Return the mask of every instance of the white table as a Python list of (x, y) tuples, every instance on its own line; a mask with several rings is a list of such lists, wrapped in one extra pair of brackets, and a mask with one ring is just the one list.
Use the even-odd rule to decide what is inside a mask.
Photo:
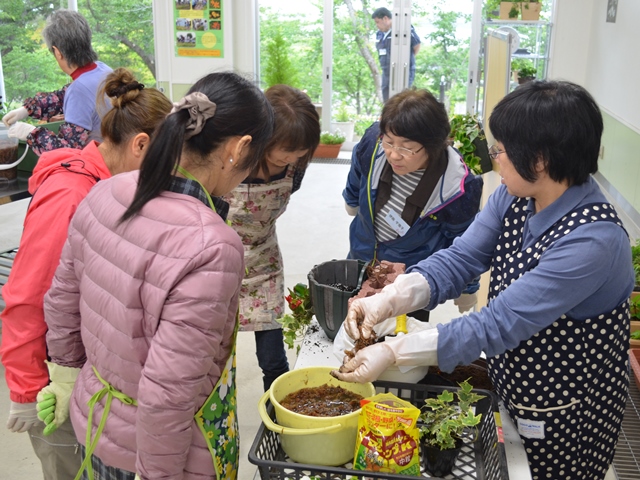
[[(302, 342), (300, 351), (294, 369), (316, 366), (340, 366), (340, 362), (333, 353), (333, 343), (326, 335), (314, 318)], [(513, 480), (532, 480), (525, 451), (518, 433), (501, 401), (499, 407), (501, 416), (505, 449), (509, 478)]]

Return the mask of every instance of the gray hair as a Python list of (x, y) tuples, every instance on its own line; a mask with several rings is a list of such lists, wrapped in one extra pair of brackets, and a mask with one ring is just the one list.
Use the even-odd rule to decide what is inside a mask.
[(45, 42), (49, 50), (54, 46), (58, 49), (70, 66), (81, 67), (97, 60), (97, 54), (93, 49), (91, 43), (92, 34), (90, 26), (84, 17), (77, 12), (65, 9), (60, 9), (55, 11), (47, 18), (47, 22), (42, 34)]

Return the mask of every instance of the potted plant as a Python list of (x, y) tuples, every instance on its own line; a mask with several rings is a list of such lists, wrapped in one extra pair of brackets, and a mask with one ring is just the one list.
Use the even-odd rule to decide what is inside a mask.
[(499, 18), (503, 20), (517, 20), (519, 15), (520, 9), (520, 2), (500, 2)]
[(475, 427), (480, 423), (482, 414), (475, 415), (471, 405), (486, 397), (472, 392), (473, 386), (466, 380), (459, 384), (460, 388), (455, 394), (459, 400), (454, 403), (454, 393), (445, 390), (435, 398), (426, 399), (418, 421), (422, 424), (419, 435), (422, 449), (423, 465), (426, 471), (438, 478), (450, 474), (463, 445), (462, 437), (466, 429)]
[[(314, 314), (312, 303), (308, 287), (304, 283), (299, 283), (294, 286), (293, 290), (288, 289), (289, 293), (285, 298), (292, 313), (286, 314), (276, 321), (282, 325), (284, 341), (288, 348), (293, 349), (295, 341), (303, 337), (306, 330)], [(298, 344), (296, 354), (301, 350)]]
[(487, 140), (476, 115), (466, 114), (457, 114), (450, 118), (451, 131), (449, 139), (451, 145), (459, 151), (470, 170), (475, 174), (482, 174), (492, 170), (493, 166), (490, 158), (488, 152)]
[(339, 131), (343, 133), (346, 141), (352, 141), (355, 127), (355, 123), (351, 117), (349, 112), (344, 102), (335, 112), (333, 121), (331, 123), (331, 132)]
[(541, 7), (541, 3), (537, 0), (523, 0), (520, 7), (522, 20), (525, 21), (538, 21), (540, 17)]
[(533, 64), (530, 60), (521, 59), (517, 59), (512, 62), (511, 67), (513, 71), (517, 72), (518, 80), (518, 84), (523, 84), (536, 78), (537, 70)]
[(338, 130), (333, 133), (325, 131), (320, 134), (320, 142), (313, 155), (314, 158), (337, 158), (340, 148), (345, 140), (345, 136)]

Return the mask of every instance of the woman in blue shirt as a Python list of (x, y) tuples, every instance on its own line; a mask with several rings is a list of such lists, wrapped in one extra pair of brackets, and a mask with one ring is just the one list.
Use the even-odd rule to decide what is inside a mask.
[[(390, 365), (436, 365), (449, 372), (486, 354), (491, 379), (521, 435), (534, 479), (603, 479), (613, 458), (628, 394), (629, 297), (635, 282), (628, 236), (612, 205), (608, 203), (591, 175), (596, 172), (603, 120), (597, 104), (587, 91), (573, 83), (543, 81), (524, 84), (499, 102), (490, 117), (490, 128), (497, 142), (489, 151), (501, 170), (502, 183), (468, 230), (449, 247), (418, 263), (379, 294), (353, 302), (344, 326), (352, 337), (368, 337), (373, 326), (384, 319), (419, 308), (430, 308), (459, 295), (468, 280), (490, 269), (491, 275), (487, 307), (434, 329), (377, 344), (359, 351), (336, 375), (343, 380), (363, 382), (373, 380)], [(360, 331), (355, 322), (364, 319)]]

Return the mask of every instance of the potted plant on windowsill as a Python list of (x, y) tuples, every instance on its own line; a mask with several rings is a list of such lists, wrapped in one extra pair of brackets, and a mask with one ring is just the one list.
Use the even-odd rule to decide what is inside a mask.
[(320, 134), (320, 142), (313, 155), (314, 158), (337, 158), (340, 148), (345, 140), (345, 136), (338, 129), (333, 133), (325, 131)]
[(540, 17), (541, 7), (541, 3), (537, 0), (525, 0), (521, 2), (521, 8), (520, 6), (522, 21), (538, 21)]
[(480, 423), (482, 414), (475, 415), (471, 405), (486, 397), (472, 392), (473, 386), (466, 380), (459, 384), (460, 389), (455, 392), (459, 402), (454, 402), (454, 393), (445, 390), (435, 398), (426, 399), (419, 418), (421, 424), (420, 431), (423, 465), (427, 472), (437, 477), (441, 477), (450, 474), (463, 445), (463, 435), (466, 429), (476, 427)]
[(451, 130), (449, 140), (451, 145), (459, 151), (462, 156), (465, 163), (474, 174), (482, 174), (492, 170), (493, 166), (488, 151), (488, 147), (486, 137), (478, 119), (476, 115), (464, 114), (458, 114), (450, 117)]

